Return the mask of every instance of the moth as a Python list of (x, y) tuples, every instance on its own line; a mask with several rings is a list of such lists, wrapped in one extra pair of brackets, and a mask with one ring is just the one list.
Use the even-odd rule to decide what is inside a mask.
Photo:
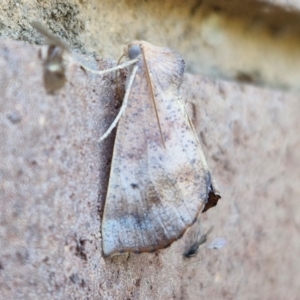
[(69, 52), (70, 50), (67, 44), (61, 40), (52, 33), (40, 22), (35, 21), (30, 24), (46, 38), (48, 46), (46, 53), (42, 53), (43, 63), (43, 72), (44, 82), (45, 88), (48, 93), (52, 93), (57, 90), (61, 89), (65, 84), (66, 80), (64, 58), (64, 54)]
[(129, 73), (126, 84), (126, 91), (122, 106), (115, 120), (100, 140), (104, 140), (118, 123), (109, 180), (102, 221), (102, 242), (104, 256), (110, 256), (127, 252), (139, 253), (156, 251), (167, 247), (182, 236), (187, 229), (196, 221), (198, 214), (220, 199), (220, 195), (215, 186), (196, 133), (186, 111), (183, 100), (179, 92), (184, 74), (185, 63), (180, 54), (173, 50), (154, 46), (144, 41), (136, 41), (129, 44), (124, 50), (124, 55), (130, 60), (112, 69), (97, 72), (102, 74), (118, 69), (129, 67)]

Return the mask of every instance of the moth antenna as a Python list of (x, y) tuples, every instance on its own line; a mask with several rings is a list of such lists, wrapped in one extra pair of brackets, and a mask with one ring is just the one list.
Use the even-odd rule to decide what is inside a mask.
[(143, 56), (144, 64), (145, 64), (147, 80), (150, 87), (152, 101), (153, 101), (155, 112), (158, 123), (160, 133), (162, 141), (164, 148), (166, 148), (165, 146), (165, 142), (163, 136), (161, 127), (160, 123), (157, 109), (155, 101), (154, 93), (153, 92), (153, 88), (150, 76), (147, 62), (145, 56), (144, 50), (142, 46), (139, 48), (141, 48)]
[(116, 126), (118, 122), (121, 117), (127, 106), (129, 96), (131, 89), (138, 67), (136, 64), (133, 68), (128, 84), (122, 105), (118, 114), (106, 132), (100, 137), (99, 142), (104, 140), (111, 132)]
[(129, 61), (122, 63), (124, 64), (118, 65), (116, 66), (111, 68), (99, 71), (100, 70), (94, 70), (87, 67), (83, 65), (81, 65), (82, 68), (87, 71), (94, 74), (103, 75), (107, 73), (109, 73), (118, 70), (123, 69), (137, 62), (138, 60), (139, 59), (134, 59)]
[(52, 33), (44, 24), (38, 21), (33, 21), (30, 23), (32, 27), (33, 27), (43, 35), (43, 36), (47, 38), (49, 43), (53, 43), (56, 45), (69, 52), (70, 50), (68, 44), (63, 41)]

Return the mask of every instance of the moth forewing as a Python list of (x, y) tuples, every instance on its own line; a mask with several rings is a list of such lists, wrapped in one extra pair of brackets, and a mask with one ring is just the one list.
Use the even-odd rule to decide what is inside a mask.
[[(146, 42), (134, 42), (129, 45), (127, 51), (130, 57), (133, 52), (138, 60), (137, 64), (138, 68), (129, 96), (126, 112), (121, 115), (117, 129), (110, 175), (102, 223), (103, 252), (106, 256), (126, 252), (150, 252), (164, 248), (183, 235), (186, 229), (191, 226), (196, 219), (199, 212), (203, 209), (208, 197), (209, 173), (196, 137), (185, 115), (182, 111), (179, 90), (184, 70), (184, 62), (182, 58), (177, 52), (164, 48), (156, 47)], [(148, 70), (146, 69), (144, 59), (139, 51), (132, 51), (134, 46), (134, 50), (142, 47), (147, 62)], [(150, 89), (152, 88), (157, 114), (156, 114)], [(151, 87), (147, 78), (147, 71), (151, 82)], [(160, 123), (161, 132), (159, 128), (158, 118)]]

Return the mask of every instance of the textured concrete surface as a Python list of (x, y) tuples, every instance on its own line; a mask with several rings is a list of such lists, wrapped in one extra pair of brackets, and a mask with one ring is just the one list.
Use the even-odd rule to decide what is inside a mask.
[[(114, 98), (111, 75), (96, 79), (92, 74), (88, 76), (75, 64), (70, 64), (67, 70), (68, 84), (56, 95), (47, 95), (43, 85), (42, 61), (38, 57), (38, 48), (19, 42), (1, 43), (0, 65), (2, 70), (0, 78), (1, 92), (1, 119), (0, 140), (1, 174), (0, 253), (0, 289), (1, 299), (41, 299), (43, 294), (46, 298), (64, 299), (71, 297), (71, 293), (64, 294), (69, 285), (79, 286), (82, 291), (91, 284), (89, 276), (81, 270), (86, 266), (90, 269), (98, 265), (101, 254), (100, 239), (100, 215), (102, 197), (105, 193), (101, 184), (107, 181), (103, 174), (109, 171), (109, 163), (112, 147), (112, 140), (106, 142), (100, 147), (98, 141), (103, 122), (111, 122), (113, 114), (102, 115), (108, 108), (114, 106)], [(93, 251), (98, 259), (89, 258)], [(107, 69), (108, 63), (101, 66)], [(98, 65), (94, 62), (94, 69)]]
[[(206, 245), (218, 237), (224, 238), (228, 244), (219, 249), (208, 249), (203, 245), (196, 257), (187, 261), (182, 258), (187, 236), (159, 253), (124, 256), (104, 260), (101, 253), (100, 220), (109, 171), (113, 137), (99, 145), (97, 139), (116, 113), (115, 85), (111, 74), (101, 78), (83, 72), (76, 63), (71, 63), (67, 69), (68, 82), (65, 87), (54, 95), (47, 95), (43, 86), (41, 61), (38, 56), (38, 48), (18, 42), (1, 42), (0, 53), (1, 74), (0, 79), (1, 101), (0, 112), (1, 200), (0, 223), (0, 298), (6, 299), (195, 299), (212, 297), (216, 299), (297, 299), (300, 286), (299, 279), (300, 263), (298, 257), (300, 246), (299, 170), (298, 166), (300, 139), (297, 132), (300, 103), (296, 96), (275, 92), (187, 75), (182, 87), (182, 96), (186, 100), (198, 132), (202, 139), (205, 153), (223, 197), (217, 206), (201, 216), (203, 229), (215, 226)], [(100, 68), (109, 66), (102, 61)], [(90, 66), (96, 67), (96, 63), (91, 61)]]
[[(300, 138), (298, 132), (300, 102), (297, 94), (282, 93), (279, 89), (298, 90), (300, 80), (299, 1), (247, 1), (247, 5), (241, 6), (238, 1), (188, 1), (184, 4), (179, 1), (91, 1), (4, 1), (0, 7), (0, 31), (2, 38), (22, 40), (31, 43), (42, 43), (42, 38), (28, 23), (32, 20), (42, 20), (59, 36), (66, 40), (76, 52), (89, 53), (96, 50), (97, 57), (119, 58), (124, 44), (137, 38), (162, 46), (168, 46), (181, 52), (186, 61), (188, 71), (206, 76), (186, 76), (182, 88), (182, 93), (202, 142), (207, 159), (222, 195), (219, 204), (201, 217), (204, 232), (213, 225), (213, 230), (195, 258), (184, 260), (182, 256), (189, 234), (160, 253), (124, 256), (104, 260), (101, 253), (101, 219), (109, 172), (113, 141), (113, 135), (100, 145), (97, 140), (111, 122), (118, 110), (120, 98), (116, 96), (114, 74), (107, 75), (103, 78), (84, 73), (75, 62), (69, 64), (67, 70), (68, 81), (63, 89), (53, 95), (46, 94), (43, 84), (42, 63), (38, 55), (38, 47), (19, 42), (1, 41), (0, 47), (0, 299), (208, 299), (299, 299), (300, 253), (299, 155)], [(97, 62), (90, 56), (73, 55), (75, 59), (83, 61), (91, 67), (107, 68), (112, 62), (98, 58)], [(220, 80), (221, 77), (275, 88), (277, 91)], [(217, 238), (225, 239), (226, 245), (218, 249), (207, 248)]]

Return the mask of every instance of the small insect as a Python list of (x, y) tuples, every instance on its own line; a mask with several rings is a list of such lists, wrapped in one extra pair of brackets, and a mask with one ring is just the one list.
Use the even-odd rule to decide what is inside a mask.
[(64, 58), (63, 59), (64, 54), (70, 51), (68, 45), (64, 42), (58, 38), (45, 27), (42, 23), (35, 21), (30, 24), (41, 33), (46, 38), (48, 46), (47, 52), (42, 54), (44, 71), (44, 82), (45, 88), (48, 93), (52, 93), (57, 90), (61, 89), (64, 85), (66, 81), (65, 69)]
[(207, 240), (207, 236), (210, 234), (213, 229), (213, 226), (209, 228), (209, 229), (205, 234), (201, 234), (201, 230), (199, 226), (197, 234), (193, 236), (191, 240), (191, 244), (188, 244), (186, 249), (183, 255), (185, 258), (189, 258), (195, 256), (198, 252), (200, 245), (204, 244)]
[(152, 252), (166, 247), (181, 237), (184, 233), (196, 220), (199, 213), (203, 211), (208, 203), (220, 198), (219, 194), (215, 187), (197, 136), (185, 109), (184, 102), (180, 94), (180, 87), (184, 73), (184, 61), (179, 53), (170, 49), (157, 47), (143, 41), (137, 41), (129, 44), (125, 49), (124, 54), (130, 60), (114, 68), (94, 73), (103, 74), (130, 66), (130, 70), (126, 85), (126, 91), (121, 109), (114, 121), (100, 139), (105, 139), (118, 124), (114, 148), (109, 181), (102, 222), (102, 242), (104, 255), (109, 256), (127, 252), (139, 253), (144, 252)]

